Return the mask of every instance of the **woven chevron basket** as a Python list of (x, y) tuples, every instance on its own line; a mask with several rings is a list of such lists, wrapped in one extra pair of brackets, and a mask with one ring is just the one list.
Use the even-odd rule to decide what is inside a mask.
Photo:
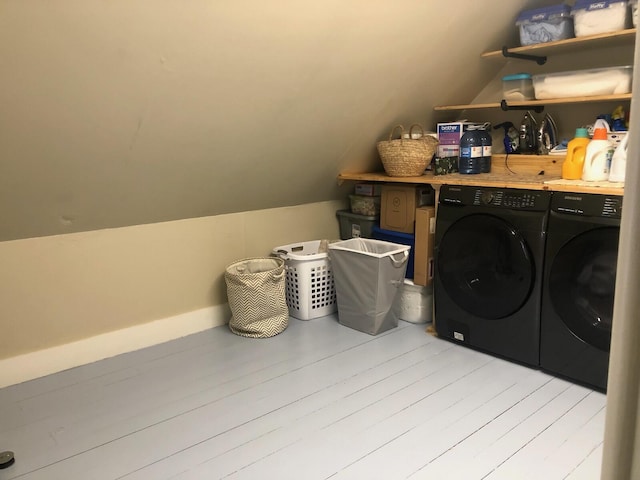
[(260, 257), (241, 260), (229, 265), (225, 271), (225, 279), (229, 304), (232, 316), (229, 322), (229, 327), (232, 332), (238, 335), (255, 338), (266, 338), (274, 336), (282, 332), (288, 325), (289, 314), (285, 296), (285, 274), (284, 259), (272, 257)]

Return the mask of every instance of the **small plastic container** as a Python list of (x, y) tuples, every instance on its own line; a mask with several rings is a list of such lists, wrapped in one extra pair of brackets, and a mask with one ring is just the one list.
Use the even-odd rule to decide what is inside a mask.
[(576, 0), (575, 4), (571, 11), (574, 21), (574, 29), (576, 37), (580, 37), (623, 30), (629, 23), (629, 10), (627, 0), (610, 0), (606, 1), (586, 0)]
[(284, 260), (286, 275), (285, 292), (286, 300), (290, 315), (301, 320), (308, 320), (334, 313), (337, 309), (336, 295), (333, 275), (327, 252), (319, 252), (321, 240), (305, 242), (276, 247), (271, 254)]
[(547, 74), (533, 75), (532, 79), (536, 99), (547, 99), (618, 94), (631, 93), (632, 73), (634, 69), (630, 66), (604, 68), (572, 71)]
[(519, 101), (532, 100), (535, 98), (533, 86), (532, 75), (527, 73), (516, 73), (518, 74), (507, 75), (502, 78), (503, 94), (503, 98), (508, 101)]
[(356, 214), (370, 216), (375, 216), (380, 214), (380, 204), (381, 196), (349, 195), (350, 201), (351, 211)]
[(561, 4), (537, 9), (523, 11), (516, 20), (516, 24), (519, 28), (520, 36), (520, 41), (523, 46), (560, 40), (573, 37), (573, 22), (571, 16), (571, 10), (569, 6), (564, 4)]
[(379, 216), (369, 216), (356, 214), (348, 210), (340, 210), (335, 213), (339, 221), (340, 229), (340, 238), (343, 240), (362, 237), (367, 238), (372, 238), (372, 230), (375, 225), (379, 224)]

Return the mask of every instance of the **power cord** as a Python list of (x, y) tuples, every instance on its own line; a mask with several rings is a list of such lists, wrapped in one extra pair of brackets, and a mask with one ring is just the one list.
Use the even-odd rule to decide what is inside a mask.
[(508, 163), (509, 155), (511, 155), (507, 152), (505, 156), (505, 166), (507, 170), (514, 174), (516, 173), (509, 167)]

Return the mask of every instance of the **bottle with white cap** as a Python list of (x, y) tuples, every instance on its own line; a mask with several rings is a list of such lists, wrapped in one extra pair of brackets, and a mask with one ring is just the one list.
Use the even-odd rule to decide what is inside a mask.
[(609, 177), (609, 181), (614, 182), (624, 182), (625, 180), (626, 163), (627, 155), (627, 148), (629, 137), (629, 133), (627, 133), (615, 149), (612, 159)]
[(609, 179), (609, 172), (614, 151), (613, 144), (609, 141), (606, 128), (596, 128), (592, 139), (587, 146), (583, 168), (582, 176), (582, 180), (587, 181), (605, 181)]

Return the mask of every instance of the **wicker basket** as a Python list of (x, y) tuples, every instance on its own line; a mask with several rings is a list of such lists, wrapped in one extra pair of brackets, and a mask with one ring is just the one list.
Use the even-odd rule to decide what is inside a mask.
[[(429, 164), (436, 150), (438, 144), (438, 140), (429, 135), (425, 135), (422, 126), (418, 124), (415, 124), (410, 127), (409, 134), (409, 138), (403, 138), (404, 129), (402, 125), (395, 126), (390, 133), (388, 141), (378, 141), (377, 148), (380, 156), (386, 173), (390, 176), (398, 177), (417, 176), (423, 175), (424, 171)], [(418, 126), (421, 132), (421, 137), (417, 139), (413, 139), (412, 130)], [(394, 132), (400, 128), (400, 139), (392, 139)]]

